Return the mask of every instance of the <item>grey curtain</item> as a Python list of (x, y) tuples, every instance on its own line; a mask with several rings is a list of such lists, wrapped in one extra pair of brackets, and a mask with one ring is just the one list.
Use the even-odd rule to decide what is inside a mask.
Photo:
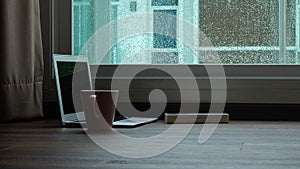
[(40, 15), (39, 0), (0, 0), (0, 122), (3, 122), (19, 120), (28, 120), (33, 118), (42, 116), (42, 103), (43, 69), (43, 62), (42, 45), (41, 32)]

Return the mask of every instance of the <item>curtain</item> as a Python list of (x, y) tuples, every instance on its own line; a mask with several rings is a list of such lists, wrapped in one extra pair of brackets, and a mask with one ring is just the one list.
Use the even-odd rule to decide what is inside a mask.
[(0, 122), (4, 122), (20, 120), (29, 120), (33, 118), (42, 116), (42, 100), (43, 72), (43, 61), (40, 16), (39, 0), (0, 0)]

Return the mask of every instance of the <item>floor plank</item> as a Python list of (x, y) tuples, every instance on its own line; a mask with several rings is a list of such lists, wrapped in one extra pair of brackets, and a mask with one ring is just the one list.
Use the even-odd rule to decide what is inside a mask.
[[(130, 169), (134, 168), (141, 169), (156, 168), (160, 169), (179, 168), (212, 168), (265, 169), (300, 168), (300, 122), (232, 122), (229, 124), (221, 124), (209, 140), (203, 144), (198, 144), (198, 138), (203, 125), (199, 124), (195, 125), (191, 131), (181, 143), (171, 150), (158, 156), (144, 159), (134, 159), (116, 156), (106, 151), (99, 147), (87, 136), (82, 128), (63, 128), (59, 122), (55, 120), (43, 120), (33, 122), (9, 124), (0, 124), (0, 169), (10, 168), (14, 169), (21, 168), (25, 169), (44, 168), (81, 168)], [(129, 136), (142, 138), (154, 136), (168, 129), (169, 126), (161, 121), (134, 129), (119, 129), (119, 132)]]

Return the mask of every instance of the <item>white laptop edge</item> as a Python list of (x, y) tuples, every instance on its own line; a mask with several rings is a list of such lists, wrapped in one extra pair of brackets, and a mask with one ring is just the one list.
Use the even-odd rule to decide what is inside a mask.
[(59, 78), (57, 63), (58, 62), (82, 62), (87, 64), (88, 74), (89, 72), (90, 89), (92, 89), (92, 82), (91, 77), (90, 68), (89, 64), (88, 59), (86, 56), (82, 56), (64, 55), (54, 54), (53, 56), (53, 60), (54, 70), (56, 82), (58, 99), (61, 116), (62, 122), (64, 126), (67, 123), (75, 123), (74, 119), (75, 120), (79, 118), (77, 117), (84, 117), (84, 112), (80, 112), (76, 113), (76, 112), (69, 114), (65, 114), (64, 111), (62, 100), (60, 83)]

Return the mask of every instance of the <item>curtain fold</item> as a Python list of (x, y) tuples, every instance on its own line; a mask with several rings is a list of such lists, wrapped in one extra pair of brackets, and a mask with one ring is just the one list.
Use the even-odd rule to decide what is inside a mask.
[(42, 104), (43, 98), (42, 94), (43, 86), (43, 51), (41, 34), (40, 13), (39, 0), (1, 0), (0, 3), (0, 78), (0, 122), (3, 122), (19, 120), (28, 120), (33, 118), (42, 116)]

